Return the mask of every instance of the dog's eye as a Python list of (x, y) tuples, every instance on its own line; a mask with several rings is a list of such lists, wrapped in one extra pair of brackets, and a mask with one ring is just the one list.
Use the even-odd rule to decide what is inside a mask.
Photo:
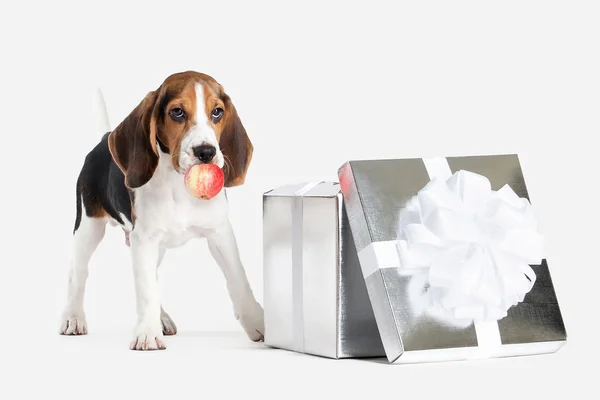
[(174, 120), (179, 121), (183, 120), (185, 116), (185, 112), (180, 108), (174, 108), (169, 111), (170, 115)]
[(223, 109), (219, 107), (217, 107), (212, 111), (211, 116), (214, 123), (218, 122), (222, 117), (223, 115)]

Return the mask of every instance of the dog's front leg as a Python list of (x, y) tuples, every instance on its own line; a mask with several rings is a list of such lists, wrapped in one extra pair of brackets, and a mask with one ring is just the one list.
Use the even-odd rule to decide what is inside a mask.
[(259, 341), (264, 339), (264, 321), (263, 310), (256, 300), (250, 286), (241, 261), (235, 236), (231, 225), (229, 221), (225, 221), (223, 225), (217, 229), (207, 238), (210, 251), (225, 276), (228, 292), (233, 305), (235, 318), (239, 320), (249, 338), (254, 341)]
[(136, 233), (134, 229), (130, 235), (130, 239), (136, 298), (137, 312), (138, 319), (134, 333), (134, 337), (130, 346), (132, 350), (148, 350), (165, 349), (161, 319), (161, 308), (159, 288), (156, 276), (156, 268), (160, 255), (159, 242), (158, 238)]

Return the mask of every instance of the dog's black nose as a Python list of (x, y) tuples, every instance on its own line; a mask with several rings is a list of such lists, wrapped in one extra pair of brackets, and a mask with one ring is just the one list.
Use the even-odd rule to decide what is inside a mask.
[(209, 163), (213, 158), (216, 154), (216, 149), (214, 146), (208, 145), (201, 145), (193, 148), (194, 155), (201, 161), (204, 163)]

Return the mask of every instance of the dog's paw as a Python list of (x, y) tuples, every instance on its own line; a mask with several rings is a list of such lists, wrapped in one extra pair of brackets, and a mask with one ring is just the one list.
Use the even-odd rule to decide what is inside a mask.
[(139, 325), (135, 330), (134, 337), (130, 345), (130, 350), (162, 350), (166, 348), (162, 331), (162, 325), (157, 328), (149, 328), (146, 326)]
[(175, 335), (177, 332), (177, 328), (174, 322), (169, 315), (169, 314), (162, 310), (161, 313), (161, 317), (162, 331), (164, 335)]
[(76, 335), (87, 335), (88, 331), (85, 315), (81, 312), (82, 313), (66, 313), (63, 317), (60, 325), (59, 332), (62, 335), (67, 335), (71, 336)]
[(244, 329), (250, 340), (256, 342), (264, 340), (264, 312), (262, 306), (255, 301), (251, 306), (247, 307), (236, 316), (236, 317)]

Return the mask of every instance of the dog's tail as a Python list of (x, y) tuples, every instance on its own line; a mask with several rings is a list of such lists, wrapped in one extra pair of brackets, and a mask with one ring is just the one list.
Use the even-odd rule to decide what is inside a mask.
[(96, 90), (94, 98), (94, 106), (95, 121), (98, 131), (102, 135), (112, 130), (109, 121), (107, 109), (102, 90), (98, 87)]

